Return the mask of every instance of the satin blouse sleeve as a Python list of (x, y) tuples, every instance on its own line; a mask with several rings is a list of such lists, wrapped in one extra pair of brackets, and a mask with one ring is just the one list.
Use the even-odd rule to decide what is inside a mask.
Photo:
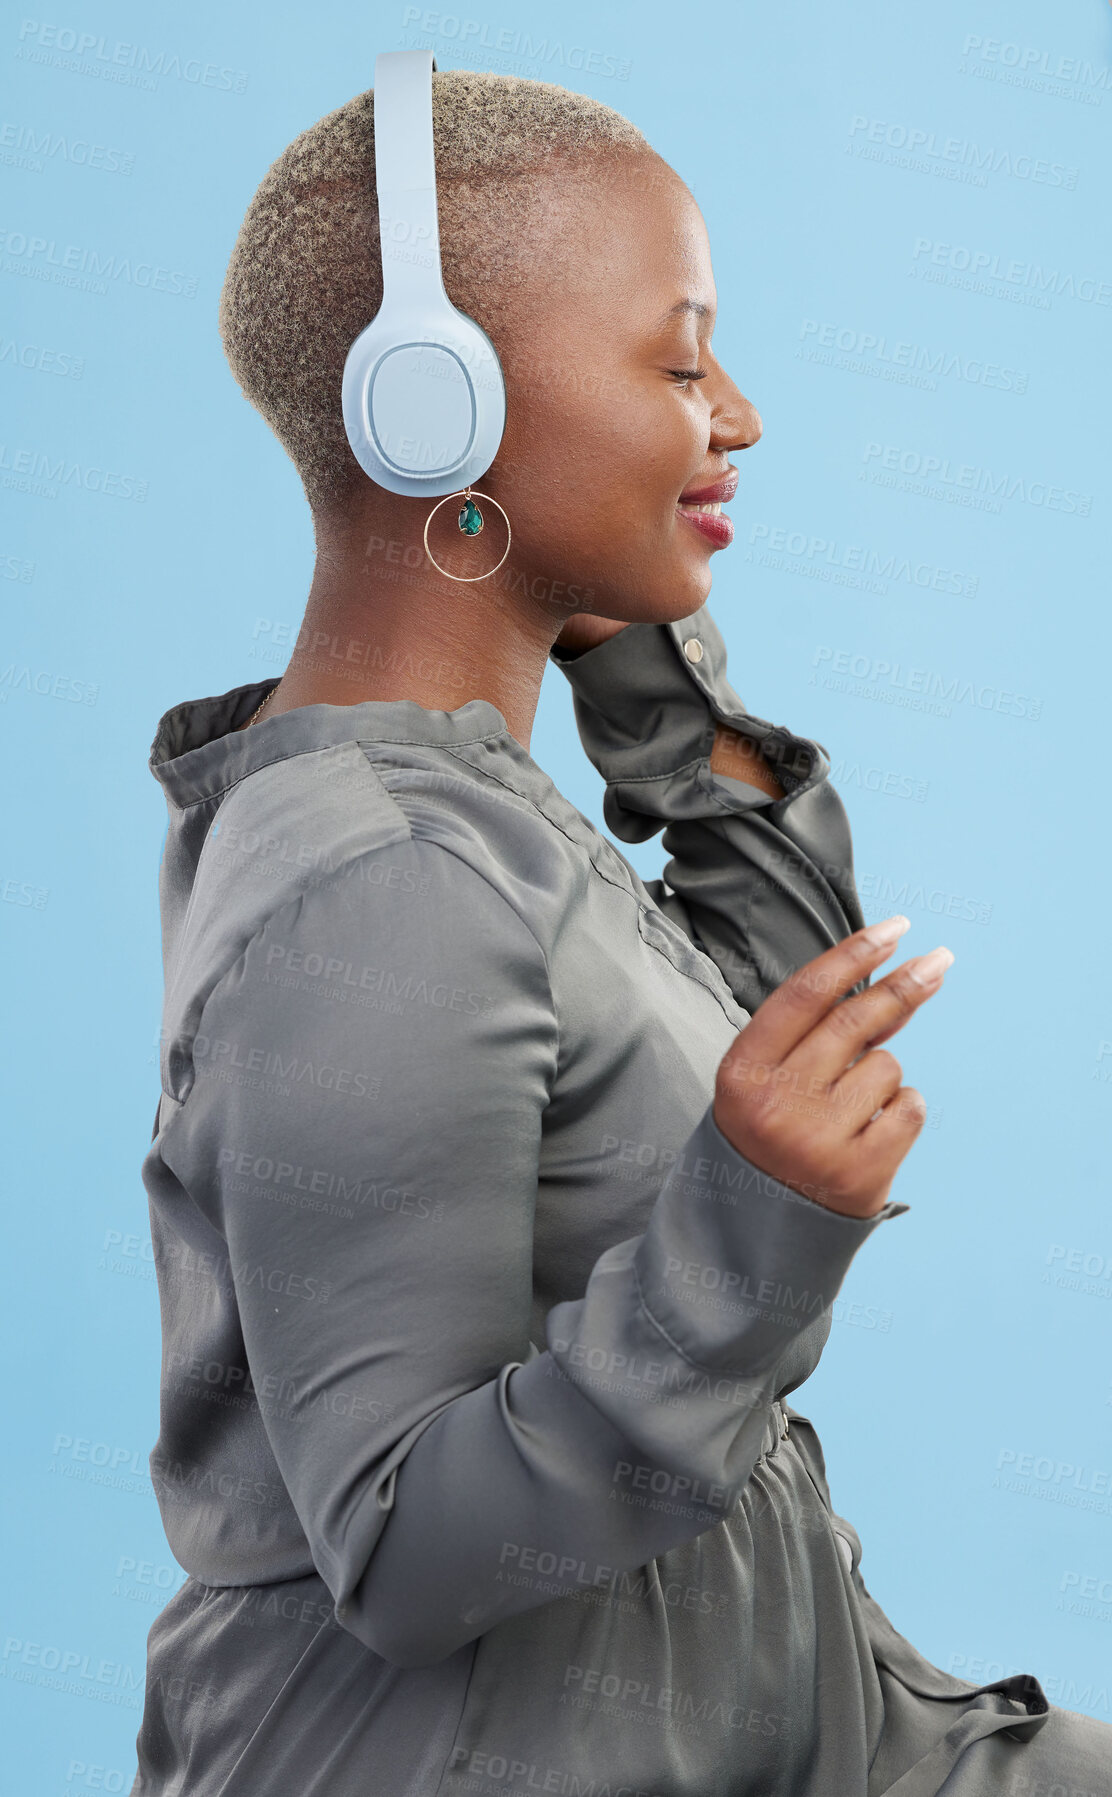
[[(719, 967), (736, 999), (750, 1014), (787, 975), (865, 924), (854, 879), (851, 831), (844, 805), (829, 779), (830, 761), (821, 743), (751, 714), (727, 678), (725, 643), (706, 604), (689, 617), (666, 625), (634, 624), (577, 657), (554, 647), (549, 656), (572, 687), (576, 723), (585, 752), (606, 783), (602, 806), (606, 825), (620, 840), (639, 844), (660, 831), (668, 856), (663, 878), (644, 882), (651, 897)], [(777, 801), (754, 785), (710, 769), (716, 721), (756, 741), (778, 775), (786, 796)]]

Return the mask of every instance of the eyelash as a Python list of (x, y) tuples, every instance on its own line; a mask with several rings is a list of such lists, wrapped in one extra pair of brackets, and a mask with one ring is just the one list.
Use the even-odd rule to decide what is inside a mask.
[(670, 370), (669, 372), (682, 381), (700, 380), (706, 377), (707, 371), (703, 370), (696, 369), (692, 370)]

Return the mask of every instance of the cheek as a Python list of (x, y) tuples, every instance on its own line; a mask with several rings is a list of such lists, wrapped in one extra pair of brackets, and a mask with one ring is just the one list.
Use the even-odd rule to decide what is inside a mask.
[(504, 498), (519, 531), (537, 544), (584, 545), (601, 521), (610, 534), (624, 517), (636, 537), (674, 526), (673, 501), (697, 471), (707, 443), (705, 428), (700, 436), (697, 414), (669, 385), (601, 374), (594, 368), (553, 365), (543, 386), (528, 377), (508, 389), (507, 424), (498, 458)]
[(508, 407), (506, 429), (499, 455), (512, 479), (527, 482), (544, 505), (575, 497), (581, 500), (584, 493), (611, 500), (631, 492), (645, 472), (645, 438), (651, 439), (651, 419), (644, 417), (628, 391), (620, 392), (613, 383), (610, 391), (598, 375), (578, 375), (576, 390), (569, 386), (573, 375), (568, 371), (569, 387), (519, 408)]

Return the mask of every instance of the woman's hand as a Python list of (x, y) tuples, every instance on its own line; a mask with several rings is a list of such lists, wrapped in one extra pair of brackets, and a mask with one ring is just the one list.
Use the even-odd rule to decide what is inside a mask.
[(556, 639), (554, 646), (579, 654), (591, 649), (627, 627), (627, 623), (603, 618), (584, 613), (579, 613), (570, 618)]
[[(945, 947), (905, 962), (882, 981), (843, 1001), (843, 995), (890, 954), (908, 922), (899, 917), (857, 932), (801, 967), (766, 998), (723, 1057), (717, 1074), (713, 1116), (719, 1131), (756, 1167), (840, 1214), (865, 1219), (883, 1208), (897, 1169), (921, 1130), (926, 1116), (926, 1103), (915, 1087), (901, 1087), (902, 1068), (894, 1056), (875, 1047), (894, 1034), (939, 987), (952, 955)], [(875, 940), (887, 930), (888, 942)]]

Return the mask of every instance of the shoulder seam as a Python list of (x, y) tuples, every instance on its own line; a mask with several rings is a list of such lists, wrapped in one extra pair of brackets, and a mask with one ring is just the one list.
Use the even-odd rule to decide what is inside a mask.
[[(448, 751), (465, 767), (480, 778), (494, 782), (523, 801), (538, 818), (555, 830), (576, 850), (582, 850), (595, 873), (602, 879), (619, 890), (627, 892), (639, 905), (636, 892), (624, 882), (618, 880), (602, 866), (586, 845), (576, 841), (562, 824), (533, 799), (521, 793), (519, 789), (492, 771), (477, 769), (466, 757), (455, 755), (455, 747)], [(620, 860), (624, 859), (611, 841), (595, 828), (600, 843)]]
[[(431, 838), (414, 834), (410, 825), (406, 837), (397, 837), (351, 853), (331, 874), (349, 878), (354, 867), (365, 858), (402, 841), (413, 841), (450, 855), (483, 882), (516, 918), (534, 943), (544, 968), (556, 1037), (555, 1061), (558, 1069), (560, 1056), (561, 1032), (549, 962), (542, 945), (525, 917), (485, 875), (462, 855)], [(194, 1073), (194, 1045), (206, 1007), (220, 985), (244, 958), (271, 922), (292, 905), (302, 906), (306, 898), (334, 883), (333, 877), (314, 886), (300, 889), (266, 911), (206, 992), (197, 1013), (197, 1027), (189, 1044), (189, 1064)], [(173, 1091), (165, 1094), (175, 1102), (184, 1106), (193, 1088), (193, 1080), (183, 1100)]]

